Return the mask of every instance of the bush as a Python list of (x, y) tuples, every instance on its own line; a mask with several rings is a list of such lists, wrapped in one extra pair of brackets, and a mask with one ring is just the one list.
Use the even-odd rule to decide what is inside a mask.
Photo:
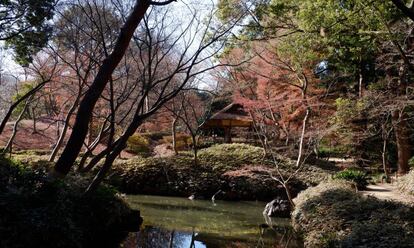
[(94, 194), (84, 195), (83, 191), (87, 185), (87, 181), (79, 177), (70, 176), (67, 180), (52, 181), (48, 179), (46, 170), (42, 169), (33, 170), (29, 167), (0, 157), (0, 213), (0, 247), (116, 247), (126, 234), (127, 229), (123, 227), (124, 220), (132, 217), (132, 212), (124, 201), (117, 196), (114, 190), (106, 186), (100, 186)]
[(414, 167), (414, 156), (410, 158), (408, 164), (409, 162), (409, 166), (411, 167)]
[(402, 192), (409, 194), (414, 195), (414, 170), (411, 170), (408, 174), (403, 176), (399, 178), (399, 180), (397, 184), (398, 189)]
[(161, 131), (157, 132), (150, 132), (141, 134), (142, 136), (146, 138), (152, 142), (152, 141), (156, 142), (162, 140), (164, 136), (170, 135), (169, 134), (169, 132)]
[(355, 183), (358, 189), (365, 189), (368, 184), (368, 179), (366, 173), (355, 169), (346, 169), (346, 170), (339, 172), (333, 176), (334, 179), (338, 179), (343, 180), (350, 181)]
[(225, 144), (215, 145), (205, 149), (199, 150), (199, 159), (203, 161), (208, 165), (218, 170), (224, 170), (229, 169), (243, 165), (250, 164), (262, 164), (266, 162), (264, 159), (264, 151), (262, 148), (245, 144), (235, 143), (233, 144)]
[(332, 180), (334, 181), (325, 182), (301, 192), (295, 200), (296, 206), (292, 214), (292, 220), (294, 228), (298, 231), (303, 232), (305, 241), (305, 247), (414, 247), (414, 238), (412, 234), (414, 231), (414, 209), (401, 204), (387, 201), (382, 201), (372, 197), (366, 197), (355, 192), (353, 184), (349, 182), (341, 180)]
[(337, 146), (333, 147), (325, 146), (320, 146), (318, 149), (318, 153), (319, 157), (323, 158), (330, 157), (346, 157), (349, 152), (352, 149), (345, 147), (347, 146)]
[[(182, 133), (178, 133), (177, 135), (176, 133), (176, 148), (181, 151), (183, 150), (190, 149), (192, 145), (192, 140), (191, 136)], [(170, 135), (168, 136), (164, 136), (162, 140), (164, 144), (165, 143), (168, 144), (172, 144), (173, 140), (172, 136)]]
[(139, 134), (134, 134), (128, 139), (126, 151), (136, 154), (144, 156), (148, 156), (150, 152), (150, 145), (148, 139)]

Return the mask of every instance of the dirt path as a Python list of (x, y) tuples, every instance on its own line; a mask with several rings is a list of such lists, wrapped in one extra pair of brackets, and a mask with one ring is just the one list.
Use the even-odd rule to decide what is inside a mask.
[(170, 145), (164, 144), (160, 144), (162, 145), (157, 145), (154, 149), (154, 157), (167, 157), (174, 156), (175, 154), (173, 150), (168, 146)]
[(361, 191), (362, 194), (368, 196), (372, 196), (382, 200), (388, 200), (395, 201), (414, 206), (414, 197), (403, 193), (399, 192), (395, 184), (378, 184), (374, 185), (371, 185), (367, 186), (367, 190)]

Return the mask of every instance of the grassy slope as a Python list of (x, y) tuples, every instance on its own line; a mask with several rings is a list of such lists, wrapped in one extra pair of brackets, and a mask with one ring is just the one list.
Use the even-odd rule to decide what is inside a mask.
[[(263, 159), (263, 152), (262, 148), (241, 144), (223, 144), (200, 150), (198, 164), (195, 166), (191, 153), (183, 153), (177, 156), (162, 158), (136, 158), (125, 160), (119, 160), (115, 163), (113, 172), (110, 181), (119, 186), (121, 190), (130, 193), (188, 196), (194, 194), (209, 198), (220, 189), (226, 192), (217, 198), (219, 199), (238, 200), (242, 199), (247, 200), (267, 200), (277, 195), (284, 194), (284, 191), (278, 183), (269, 176), (270, 173), (275, 174), (274, 164), (267, 159)], [(292, 180), (294, 188), (298, 191), (317, 183), (330, 177), (333, 167), (323, 169), (317, 166), (306, 165), (303, 170)], [(293, 162), (287, 159), (279, 157), (279, 163), (286, 175)]]

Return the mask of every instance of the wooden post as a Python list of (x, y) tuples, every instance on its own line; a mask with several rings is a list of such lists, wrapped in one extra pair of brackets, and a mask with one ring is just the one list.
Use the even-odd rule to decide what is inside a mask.
[(231, 134), (231, 127), (224, 127), (224, 139), (225, 143), (232, 143)]

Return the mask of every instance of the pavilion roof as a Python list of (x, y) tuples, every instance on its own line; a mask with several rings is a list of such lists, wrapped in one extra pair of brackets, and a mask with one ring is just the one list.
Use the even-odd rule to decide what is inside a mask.
[(252, 119), (248, 113), (241, 104), (233, 103), (224, 108), (218, 112), (212, 115), (210, 119), (205, 122), (203, 126), (206, 127), (250, 127), (253, 123)]

